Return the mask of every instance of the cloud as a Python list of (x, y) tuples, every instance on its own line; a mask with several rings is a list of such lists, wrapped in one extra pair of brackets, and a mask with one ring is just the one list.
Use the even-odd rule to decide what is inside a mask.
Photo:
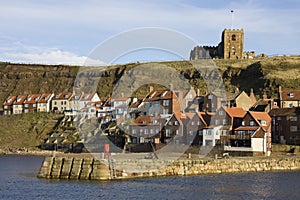
[(21, 52), (9, 52), (0, 54), (0, 56), (4, 61), (18, 63), (24, 63), (29, 64), (27, 63), (36, 64), (64, 64), (68, 65), (87, 66), (101, 66), (105, 65), (105, 63), (99, 60), (93, 59), (91, 59), (85, 56), (80, 56), (70, 52), (64, 51), (62, 51), (58, 49), (45, 49), (39, 48), (39, 52), (34, 48), (38, 47), (36, 47), (31, 49), (35, 49), (33, 51)]

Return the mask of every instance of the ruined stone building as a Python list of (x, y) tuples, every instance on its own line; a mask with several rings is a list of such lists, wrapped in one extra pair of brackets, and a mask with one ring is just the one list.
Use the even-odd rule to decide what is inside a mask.
[(230, 59), (236, 59), (251, 58), (255, 56), (255, 52), (245, 52), (243, 51), (244, 45), (244, 33), (243, 29), (225, 29), (222, 33), (221, 42), (217, 45), (219, 46), (197, 46), (191, 51), (190, 56), (190, 60), (205, 59), (211, 58)]

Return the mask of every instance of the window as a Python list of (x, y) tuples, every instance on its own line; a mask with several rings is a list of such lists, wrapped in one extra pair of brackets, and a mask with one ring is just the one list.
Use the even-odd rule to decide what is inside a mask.
[(220, 125), (220, 120), (218, 119), (215, 120), (215, 125)]
[(265, 126), (267, 125), (265, 120), (261, 120), (261, 124)]
[(214, 103), (211, 103), (211, 107), (214, 108), (215, 107)]
[(207, 103), (206, 107), (209, 108), (209, 103)]
[(27, 104), (25, 104), (25, 108), (28, 108), (30, 106)]
[(294, 98), (294, 93), (289, 93), (289, 97), (292, 98)]
[(174, 125), (178, 125), (178, 121), (176, 121), (175, 120)]
[(143, 132), (143, 129), (140, 129), (140, 134), (144, 133)]
[(144, 143), (144, 137), (140, 137), (140, 143)]
[(231, 41), (236, 41), (236, 36), (237, 35), (233, 34), (231, 39), (233, 40)]
[(167, 109), (163, 109), (163, 114), (168, 114), (168, 112), (169, 110)]
[(176, 130), (176, 135), (180, 134), (179, 133), (179, 130)]
[(290, 126), (290, 132), (297, 132), (297, 126)]
[(199, 121), (198, 120), (197, 125), (202, 125), (202, 123), (203, 122)]
[(203, 130), (199, 130), (198, 133), (199, 136), (202, 136), (203, 134)]
[(142, 124), (146, 124), (146, 120), (144, 120), (143, 119)]
[(147, 129), (146, 128), (144, 133), (147, 134), (149, 133), (149, 130)]
[(154, 129), (150, 129), (150, 134), (154, 134)]
[(223, 125), (228, 125), (228, 123), (227, 119), (223, 119)]
[(250, 126), (254, 126), (255, 125), (254, 121), (250, 121)]
[(219, 115), (221, 116), (224, 115), (224, 111), (220, 110), (222, 111), (219, 111)]
[(57, 103), (58, 102), (54, 101), (54, 105), (57, 105)]
[(8, 106), (4, 106), (4, 109), (8, 109)]
[(172, 121), (169, 121), (169, 125), (172, 125), (173, 124)]
[(297, 121), (297, 116), (291, 116), (290, 119), (290, 121)]
[(246, 125), (245, 121), (242, 121), (242, 126), (245, 126)]
[(171, 135), (171, 130), (170, 129), (166, 129), (166, 137), (170, 137)]
[(207, 129), (206, 131), (206, 135), (211, 135), (212, 133), (211, 129)]
[(34, 109), (36, 107), (38, 106), (35, 104), (33, 104)]
[(195, 125), (195, 122), (193, 121), (192, 120), (191, 125)]
[(281, 117), (277, 117), (277, 120), (280, 121), (281, 119)]
[(163, 102), (163, 106), (169, 106), (169, 100), (164, 100)]
[(209, 96), (208, 94), (208, 99), (212, 99), (213, 97), (213, 95), (211, 93)]
[(292, 108), (293, 107), (293, 103), (289, 103), (289, 107)]
[(189, 131), (189, 134), (192, 136), (194, 132), (193, 131)]

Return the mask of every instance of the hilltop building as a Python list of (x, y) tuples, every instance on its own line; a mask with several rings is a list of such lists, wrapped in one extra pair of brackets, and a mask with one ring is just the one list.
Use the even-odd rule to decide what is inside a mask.
[(197, 46), (191, 51), (190, 56), (190, 60), (205, 59), (213, 58), (228, 59), (247, 59), (252, 58), (255, 56), (255, 52), (245, 52), (243, 51), (244, 47), (244, 30), (242, 29), (225, 29), (222, 33), (221, 42), (217, 45), (219, 46)]

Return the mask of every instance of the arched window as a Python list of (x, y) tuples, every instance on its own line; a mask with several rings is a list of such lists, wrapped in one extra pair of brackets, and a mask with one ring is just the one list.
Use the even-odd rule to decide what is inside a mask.
[(236, 35), (234, 33), (232, 36), (232, 41), (236, 41)]

